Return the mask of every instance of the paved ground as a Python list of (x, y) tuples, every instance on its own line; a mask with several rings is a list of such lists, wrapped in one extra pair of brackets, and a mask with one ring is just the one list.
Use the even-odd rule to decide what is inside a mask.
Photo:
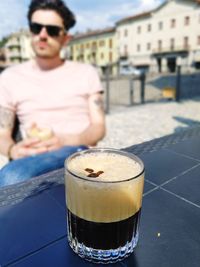
[(182, 101), (178, 103), (174, 101), (169, 102), (165, 101), (165, 102), (150, 103), (142, 105), (137, 105), (130, 107), (121, 106), (117, 106), (111, 107), (110, 114), (106, 115), (107, 127), (107, 134), (103, 141), (100, 142), (98, 146), (101, 147), (106, 147), (121, 148), (126, 147), (146, 141), (179, 131), (180, 131), (189, 127), (193, 127), (196, 125), (200, 125), (200, 98), (195, 98), (192, 100), (188, 100)]

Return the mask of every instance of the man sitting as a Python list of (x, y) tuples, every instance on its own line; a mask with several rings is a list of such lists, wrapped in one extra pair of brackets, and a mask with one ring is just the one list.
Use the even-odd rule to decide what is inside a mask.
[[(12, 160), (0, 170), (0, 187), (28, 179), (59, 168), (63, 167), (65, 158), (71, 154), (79, 150), (86, 149), (90, 146), (94, 146), (98, 141), (104, 137), (105, 131), (105, 120), (102, 102), (102, 87), (96, 71), (92, 66), (67, 60), (63, 61), (60, 57), (60, 52), (63, 46), (69, 39), (67, 31), (75, 24), (75, 19), (73, 14), (64, 3), (62, 0), (32, 0), (29, 7), (28, 15), (29, 25), (32, 36), (32, 46), (35, 53), (35, 59), (9, 68), (1, 74), (0, 81), (0, 153), (7, 156)], [(12, 133), (14, 124), (14, 119), (17, 114), (20, 124), (20, 129), (23, 139), (22, 141), (15, 143), (12, 137)], [(49, 132), (48, 137), (42, 137), (40, 132), (45, 131)], [(29, 134), (35, 130), (35, 134)]]

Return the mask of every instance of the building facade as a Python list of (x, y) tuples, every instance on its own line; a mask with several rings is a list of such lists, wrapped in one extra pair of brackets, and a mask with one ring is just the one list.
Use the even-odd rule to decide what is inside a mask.
[[(139, 69), (143, 69), (153, 73), (157, 73), (172, 72), (176, 71), (176, 66), (180, 64), (185, 71), (200, 69), (200, 0), (167, 0), (155, 9), (147, 12), (124, 18), (117, 22), (115, 27), (86, 32), (86, 33), (75, 34), (65, 48), (61, 51), (61, 57), (92, 64), (98, 67), (100, 74), (105, 74), (108, 70), (113, 75), (119, 74), (121, 66), (131, 66)], [(5, 47), (4, 54), (6, 58), (6, 65), (15, 64), (34, 57), (30, 42), (30, 35), (29, 31), (21, 31), (11, 35)]]
[(5, 50), (6, 64), (7, 66), (19, 63), (27, 60), (32, 58), (34, 55), (33, 51), (31, 47), (30, 35), (29, 31), (22, 30), (22, 31), (13, 34), (8, 37), (8, 40), (5, 46)]
[(116, 47), (116, 43), (115, 28), (111, 28), (103, 29), (102, 30), (90, 31), (83, 34), (76, 34), (69, 43), (68, 45), (70, 48), (70, 58), (73, 60), (88, 63), (98, 67), (101, 73), (101, 74), (105, 74), (108, 68), (111, 74), (116, 74), (117, 68), (116, 64), (118, 59)]
[(116, 35), (118, 47), (119, 59), (120, 62), (126, 62), (138, 68), (149, 70), (151, 72), (175, 72), (177, 64), (181, 64), (186, 71), (196, 68), (200, 68), (200, 5), (199, 1), (191, 0), (168, 0), (157, 8), (151, 11), (130, 17), (124, 18), (116, 23)]

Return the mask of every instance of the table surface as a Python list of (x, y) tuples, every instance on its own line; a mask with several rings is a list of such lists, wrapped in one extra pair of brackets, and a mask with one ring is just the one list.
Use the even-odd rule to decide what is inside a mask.
[[(137, 247), (132, 255), (123, 261), (109, 266), (154, 267), (200, 267), (200, 195), (199, 191), (200, 185), (200, 128), (194, 128), (187, 131), (157, 139), (127, 148), (125, 150), (136, 154), (144, 161), (146, 172), (139, 242)], [(64, 267), (97, 266), (78, 257), (68, 246), (66, 234), (66, 216), (65, 197), (63, 181), (63, 169), (30, 180), (26, 182), (0, 189), (0, 266), (29, 267), (47, 266), (52, 267)]]

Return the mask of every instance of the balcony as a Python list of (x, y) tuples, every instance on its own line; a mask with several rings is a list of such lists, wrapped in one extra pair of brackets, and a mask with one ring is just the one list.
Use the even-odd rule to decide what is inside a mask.
[(9, 49), (20, 49), (20, 44), (14, 43), (9, 43), (9, 45), (8, 43), (6, 47)]
[(18, 39), (14, 38), (15, 39), (11, 39), (7, 42), (6, 47), (11, 48), (19, 47), (20, 45), (20, 43)]
[(80, 48), (77, 54), (80, 56), (84, 56), (84, 49), (82, 48)]
[(121, 52), (119, 53), (119, 57), (121, 60), (125, 60), (128, 59), (128, 52), (124, 51), (125, 52)]
[(10, 57), (21, 57), (21, 53), (20, 52), (15, 50), (16, 51), (11, 51), (11, 50), (7, 52), (7, 56)]
[(176, 46), (162, 47), (164, 48), (160, 47), (156, 48), (152, 50), (153, 54), (165, 54), (175, 52), (189, 52), (190, 48), (190, 46), (188, 45), (184, 45), (180, 46)]
[(20, 62), (22, 61), (22, 58), (19, 56), (13, 56), (9, 58), (10, 62), (17, 62), (15, 63)]

